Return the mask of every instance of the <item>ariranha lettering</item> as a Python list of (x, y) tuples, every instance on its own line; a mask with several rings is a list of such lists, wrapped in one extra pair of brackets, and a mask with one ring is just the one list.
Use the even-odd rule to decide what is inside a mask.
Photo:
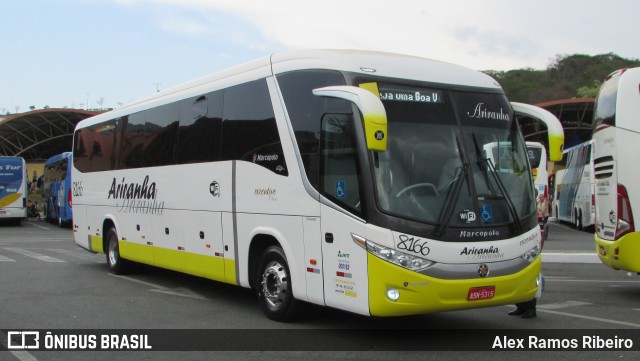
[(112, 184), (108, 193), (108, 199), (125, 199), (130, 200), (135, 199), (140, 200), (145, 199), (147, 200), (152, 199), (156, 199), (157, 193), (157, 187), (155, 182), (149, 183), (149, 176), (146, 175), (142, 183), (126, 183), (124, 176), (119, 184), (114, 176)]

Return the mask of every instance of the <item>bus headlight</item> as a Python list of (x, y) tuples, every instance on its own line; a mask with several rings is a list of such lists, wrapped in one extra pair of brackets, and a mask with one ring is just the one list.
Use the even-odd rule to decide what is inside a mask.
[(536, 245), (535, 247), (530, 250), (526, 252), (522, 255), (522, 258), (526, 260), (527, 262), (532, 263), (540, 253), (541, 249), (539, 245)]
[(395, 302), (399, 299), (400, 295), (400, 291), (395, 288), (388, 288), (386, 294), (387, 298), (392, 301)]
[(412, 271), (419, 271), (431, 266), (433, 262), (425, 259), (404, 253), (378, 244), (365, 239), (352, 233), (352, 237), (355, 242), (370, 253), (377, 257)]

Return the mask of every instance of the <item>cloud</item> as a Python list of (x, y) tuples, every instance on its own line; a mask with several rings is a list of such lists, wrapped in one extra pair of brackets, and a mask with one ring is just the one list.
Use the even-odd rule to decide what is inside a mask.
[(168, 32), (179, 33), (190, 35), (198, 35), (210, 33), (210, 29), (208, 24), (202, 22), (191, 18), (165, 14), (162, 16), (157, 18), (157, 22), (163, 30)]
[[(620, 0), (622, 4), (632, 8), (611, 18), (598, 16), (610, 10), (607, 4), (595, 1), (568, 1), (540, 0), (534, 4), (503, 0), (487, 0), (472, 2), (461, 0), (449, 0), (444, 2), (413, 0), (328, 0), (311, 2), (295, 0), (245, 0), (239, 1), (217, 0), (114, 0), (122, 4), (163, 6), (222, 14), (227, 17), (228, 35), (233, 41), (256, 50), (303, 48), (353, 48), (396, 52), (443, 60), (480, 69), (492, 69), (501, 70), (519, 67), (545, 67), (550, 59), (556, 55), (585, 51), (617, 52), (616, 48), (606, 50), (608, 43), (593, 44), (593, 39), (603, 39), (598, 33), (612, 33), (626, 22), (623, 18), (618, 21), (612, 18), (629, 17), (640, 6), (633, 0)], [(183, 23), (176, 21), (165, 24), (168, 30), (196, 33), (211, 28), (212, 24), (200, 22), (192, 23), (182, 18)], [(616, 40), (616, 47), (633, 52), (631, 45)], [(599, 19), (598, 24), (584, 19)]]
[[(216, 0), (124, 0), (128, 6), (143, 5), (165, 6), (177, 9), (189, 9), (210, 14), (223, 14), (226, 20), (224, 24), (189, 20), (184, 18), (167, 18), (162, 25), (165, 30), (195, 34), (215, 31), (214, 26), (224, 26), (226, 36), (233, 41), (255, 50), (314, 48), (349, 48), (395, 52), (447, 61), (478, 68), (484, 68), (500, 59), (506, 64), (514, 58), (531, 58), (527, 50), (533, 45), (531, 41), (515, 32), (506, 34), (500, 26), (491, 26), (499, 23), (500, 14), (486, 10), (487, 2), (479, 4), (455, 0), (439, 3), (410, 0), (374, 0), (363, 1), (327, 0), (320, 2), (307, 2), (295, 0), (248, 0), (238, 1)], [(478, 24), (478, 17), (484, 21), (480, 25), (469, 26), (464, 24)]]
[(464, 46), (469, 54), (483, 54), (487, 57), (502, 58), (531, 59), (538, 51), (538, 46), (528, 35), (520, 33), (512, 33), (501, 31), (484, 31), (475, 26), (456, 27), (452, 32), (453, 38), (462, 46)]

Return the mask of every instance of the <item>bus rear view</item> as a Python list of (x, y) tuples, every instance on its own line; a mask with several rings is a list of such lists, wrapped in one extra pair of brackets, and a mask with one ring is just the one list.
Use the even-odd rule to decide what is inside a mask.
[(0, 156), (0, 220), (7, 219), (19, 223), (27, 217), (27, 207), (26, 202), (27, 188), (26, 165), (25, 160), (20, 157), (10, 157)]
[(56, 223), (61, 227), (71, 223), (73, 219), (72, 208), (71, 179), (71, 167), (70, 163), (72, 152), (64, 152), (48, 159), (45, 163), (43, 176), (44, 180), (42, 195), (42, 201), (45, 208), (45, 212), (47, 221)]
[(615, 269), (640, 272), (640, 233), (634, 226), (640, 222), (638, 218), (640, 203), (640, 189), (637, 185), (640, 174), (637, 157), (640, 152), (640, 124), (637, 119), (640, 112), (640, 68), (618, 70), (606, 77), (596, 100), (593, 125), (593, 140), (595, 144), (594, 161), (596, 218), (595, 222), (596, 228), (595, 237), (596, 249), (602, 262)]

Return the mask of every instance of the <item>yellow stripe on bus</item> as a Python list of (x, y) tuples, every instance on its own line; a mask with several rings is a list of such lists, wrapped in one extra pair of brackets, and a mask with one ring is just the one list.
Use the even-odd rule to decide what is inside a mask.
[(3, 208), (8, 206), (16, 201), (21, 198), (23, 194), (21, 193), (12, 193), (14, 194), (9, 194), (4, 197), (0, 199), (0, 208)]
[(597, 233), (595, 233), (596, 252), (602, 262), (612, 268), (622, 270), (633, 272), (640, 272), (640, 248), (640, 232), (631, 232), (614, 241), (605, 240), (599, 237)]
[[(217, 281), (233, 284), (237, 284), (237, 278), (235, 272), (235, 260), (221, 257), (205, 255), (189, 252), (182, 250), (175, 250), (120, 240), (119, 245), (120, 254), (122, 258), (133, 261), (160, 267), (184, 273)], [(91, 236), (91, 250), (95, 252), (104, 253), (102, 242), (102, 237), (96, 236)]]

